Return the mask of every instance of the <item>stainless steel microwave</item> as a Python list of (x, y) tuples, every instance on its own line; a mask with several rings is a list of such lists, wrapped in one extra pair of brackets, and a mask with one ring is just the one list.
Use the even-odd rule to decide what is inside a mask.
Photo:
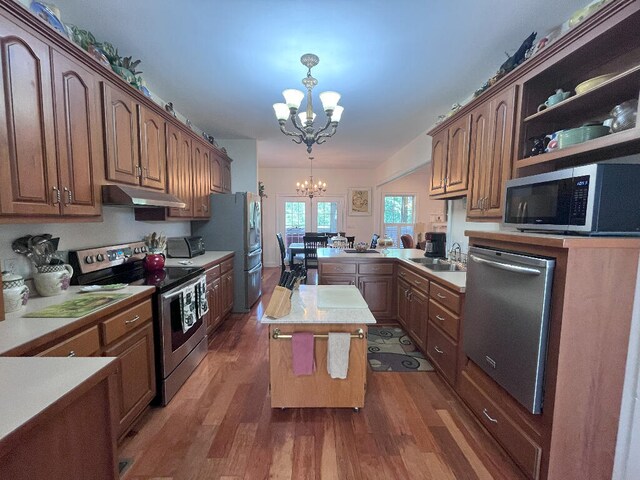
[(579, 233), (593, 235), (640, 235), (640, 164), (599, 163), (506, 181), (503, 221), (505, 225), (513, 226), (521, 230), (542, 230)]

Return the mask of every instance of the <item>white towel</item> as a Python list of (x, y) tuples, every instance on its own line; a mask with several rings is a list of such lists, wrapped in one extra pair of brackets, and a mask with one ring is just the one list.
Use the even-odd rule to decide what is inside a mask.
[(327, 370), (332, 379), (346, 379), (349, 365), (349, 355), (351, 335), (350, 333), (346, 333), (328, 332), (328, 338), (327, 361)]
[(202, 318), (206, 314), (208, 313), (209, 309), (208, 301), (207, 296), (207, 286), (206, 277), (203, 276), (196, 285), (197, 295), (197, 302), (198, 318)]
[(180, 301), (181, 321), (183, 333), (186, 333), (195, 323), (197, 319), (196, 314), (196, 306), (197, 304), (195, 284), (192, 285), (181, 290)]

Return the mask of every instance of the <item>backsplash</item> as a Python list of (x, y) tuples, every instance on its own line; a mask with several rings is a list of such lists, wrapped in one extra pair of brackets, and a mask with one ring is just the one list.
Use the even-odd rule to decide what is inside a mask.
[(31, 265), (27, 258), (14, 252), (11, 247), (11, 243), (20, 236), (48, 233), (61, 238), (58, 250), (62, 251), (142, 240), (145, 235), (153, 231), (162, 232), (168, 237), (190, 235), (191, 226), (189, 221), (173, 222), (145, 222), (135, 221), (133, 209), (103, 206), (103, 221), (95, 223), (64, 223), (30, 224), (14, 224), (0, 225), (0, 265), (4, 271), (6, 259), (17, 259), (15, 272), (27, 278), (32, 276)]
[(463, 198), (449, 201), (449, 221), (447, 237), (447, 251), (449, 251), (452, 244), (456, 242), (461, 245), (461, 250), (464, 254), (468, 252), (469, 238), (464, 235), (465, 230), (488, 231), (496, 231), (500, 230), (500, 223), (494, 222), (470, 222), (466, 221), (466, 215), (467, 199)]

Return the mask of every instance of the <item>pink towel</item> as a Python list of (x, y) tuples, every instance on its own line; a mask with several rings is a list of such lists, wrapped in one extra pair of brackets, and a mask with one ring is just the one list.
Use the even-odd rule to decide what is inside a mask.
[(313, 333), (309, 332), (292, 333), (292, 342), (293, 372), (295, 376), (310, 375), (315, 371), (314, 348), (314, 338)]

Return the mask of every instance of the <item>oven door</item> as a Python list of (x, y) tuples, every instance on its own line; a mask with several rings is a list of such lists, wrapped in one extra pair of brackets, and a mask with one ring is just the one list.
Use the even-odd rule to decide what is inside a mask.
[(205, 336), (206, 328), (202, 317), (197, 320), (190, 329), (183, 333), (181, 317), (181, 293), (184, 288), (198, 283), (198, 279), (194, 279), (160, 295), (160, 306), (159, 310), (160, 316), (160, 336), (162, 364), (161, 365), (162, 377), (166, 379), (173, 371), (202, 340)]

